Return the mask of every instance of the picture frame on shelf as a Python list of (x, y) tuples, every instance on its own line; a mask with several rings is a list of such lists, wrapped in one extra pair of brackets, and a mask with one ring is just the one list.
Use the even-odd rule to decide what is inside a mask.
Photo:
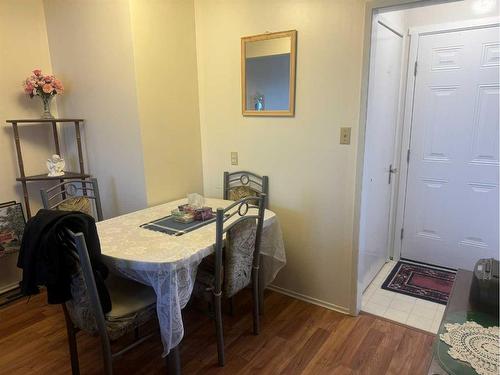
[(23, 234), (26, 223), (26, 221), (21, 203), (17, 203), (14, 201), (9, 201), (11, 202), (0, 203), (0, 258), (4, 255), (18, 252), (20, 248)]

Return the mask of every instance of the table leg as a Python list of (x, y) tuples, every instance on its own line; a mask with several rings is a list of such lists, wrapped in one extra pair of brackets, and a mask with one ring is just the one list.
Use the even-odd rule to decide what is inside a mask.
[(174, 348), (171, 349), (166, 359), (168, 372), (169, 375), (181, 375), (181, 365), (180, 360), (179, 345)]

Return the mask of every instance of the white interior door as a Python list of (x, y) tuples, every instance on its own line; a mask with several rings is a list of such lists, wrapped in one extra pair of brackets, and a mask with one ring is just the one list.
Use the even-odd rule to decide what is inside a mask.
[(499, 193), (498, 189), (499, 167), (499, 73), (500, 51), (498, 26), (424, 35), (420, 35), (418, 43), (418, 71), (415, 84), (410, 153), (402, 249), (402, 257), (446, 267), (471, 269), (478, 259), (488, 257), (498, 258), (499, 242)]
[(364, 165), (363, 176), (360, 229), (360, 269), (359, 276), (363, 290), (367, 287), (387, 260), (389, 251), (389, 229), (392, 185), (391, 185), (389, 167), (394, 164), (394, 150), (396, 127), (397, 127), (403, 40), (402, 36), (376, 18), (373, 25), (372, 44), (372, 51), (370, 61), (370, 67)]

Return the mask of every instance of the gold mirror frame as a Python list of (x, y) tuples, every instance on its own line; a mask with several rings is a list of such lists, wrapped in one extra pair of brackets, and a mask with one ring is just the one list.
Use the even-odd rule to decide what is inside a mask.
[[(276, 32), (244, 37), (241, 38), (241, 77), (242, 99), (242, 116), (279, 116), (290, 117), (295, 115), (295, 89), (296, 67), (296, 52), (297, 30), (289, 30), (291, 31)], [(267, 111), (247, 110), (246, 79), (246, 43), (251, 42), (267, 40), (272, 39), (283, 38), (285, 37), (289, 37), (291, 42), (290, 51), (290, 66), (289, 99), (289, 110), (273, 110)]]

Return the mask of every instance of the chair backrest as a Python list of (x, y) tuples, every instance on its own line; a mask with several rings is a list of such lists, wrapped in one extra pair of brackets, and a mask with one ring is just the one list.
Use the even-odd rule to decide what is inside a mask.
[(269, 189), (269, 180), (268, 176), (260, 176), (251, 172), (243, 171), (239, 171), (237, 172), (224, 172), (223, 195), (223, 199), (237, 201), (243, 198), (251, 196), (259, 196), (265, 193), (266, 199), (263, 206), (268, 209)]
[(41, 190), (41, 197), (44, 208), (49, 209), (55, 209), (67, 211), (79, 211), (90, 215), (100, 222), (103, 218), (100, 197), (98, 186), (97, 179), (93, 178), (88, 180), (71, 180), (65, 181), (46, 190)]
[(75, 260), (78, 270), (72, 277), (71, 288), (72, 299), (65, 303), (72, 321), (79, 328), (92, 334), (98, 332), (102, 336), (106, 336), (107, 332), (105, 318), (99, 296), (87, 247), (83, 233), (73, 233), (70, 229), (65, 229), (65, 232), (61, 234), (61, 240), (69, 244), (68, 250)]
[[(222, 265), (224, 260), (224, 293), (226, 297), (230, 297), (249, 284), (253, 270), (258, 270), (260, 265), (260, 248), (265, 208), (266, 194), (262, 194), (258, 197), (249, 197), (243, 198), (233, 203), (224, 209), (217, 209), (216, 218), (215, 270), (215, 293), (222, 293)], [(224, 234), (226, 234), (226, 247), (224, 247)], [(223, 250), (226, 254), (223, 261)]]

